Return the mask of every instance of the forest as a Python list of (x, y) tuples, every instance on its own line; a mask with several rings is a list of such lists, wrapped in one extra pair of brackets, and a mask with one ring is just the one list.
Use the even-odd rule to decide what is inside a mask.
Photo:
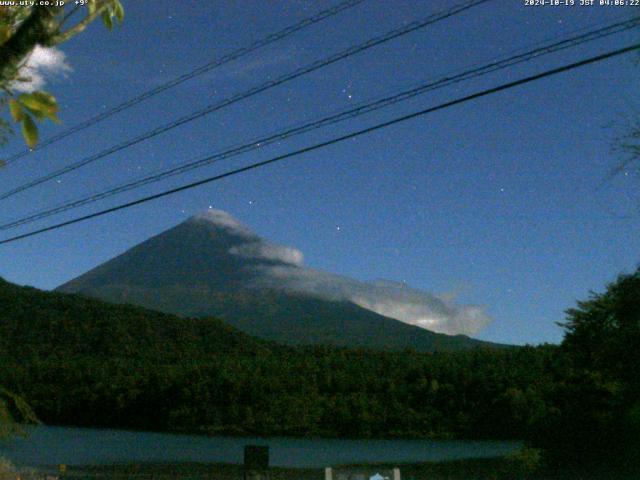
[(287, 347), (255, 339), (215, 319), (187, 319), (126, 305), (114, 305), (74, 295), (41, 291), (0, 282), (0, 385), (27, 401), (41, 421), (49, 424), (215, 434), (364, 437), (519, 439), (546, 452), (549, 461), (576, 462), (633, 462), (640, 435), (640, 354), (636, 348), (640, 339), (640, 270), (620, 277), (603, 292), (567, 311), (563, 344), (451, 352), (421, 353), (409, 350), (388, 352), (328, 347)]

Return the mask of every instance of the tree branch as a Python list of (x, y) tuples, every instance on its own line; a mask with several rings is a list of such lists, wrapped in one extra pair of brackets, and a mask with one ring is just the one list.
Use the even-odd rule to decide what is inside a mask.
[(51, 34), (51, 21), (55, 15), (55, 10), (49, 7), (37, 7), (32, 9), (31, 13), (20, 25), (16, 31), (0, 48), (0, 82), (4, 83), (9, 80), (16, 74), (18, 65), (37, 44), (46, 43), (46, 41)]
[(84, 19), (74, 26), (64, 32), (59, 33), (53, 36), (49, 40), (49, 45), (56, 45), (66, 41), (85, 30), (87, 26), (97, 18), (112, 2), (112, 0), (103, 0), (101, 1), (97, 0), (95, 10), (87, 15)]

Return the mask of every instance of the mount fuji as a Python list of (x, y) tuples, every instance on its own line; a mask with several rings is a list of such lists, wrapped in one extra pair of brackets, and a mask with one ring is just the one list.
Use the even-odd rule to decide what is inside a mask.
[(219, 210), (208, 210), (150, 239), (59, 287), (58, 291), (80, 294), (116, 303), (129, 303), (186, 317), (217, 317), (251, 335), (282, 343), (296, 345), (314, 344), (387, 350), (412, 349), (420, 351), (460, 350), (499, 346), (468, 337), (491, 321), (480, 307), (458, 305), (449, 299), (417, 290), (395, 282), (365, 282), (305, 267), (302, 253), (297, 249), (268, 242), (227, 213)]

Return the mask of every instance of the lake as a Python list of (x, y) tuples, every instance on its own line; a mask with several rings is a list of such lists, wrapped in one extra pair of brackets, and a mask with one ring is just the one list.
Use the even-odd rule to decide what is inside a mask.
[(75, 465), (137, 463), (153, 462), (166, 463), (192, 462), (241, 464), (243, 460), (243, 446), (249, 444), (270, 446), (271, 465), (296, 468), (318, 468), (333, 465), (380, 462), (393, 463), (439, 461), (467, 458), (494, 457), (510, 453), (521, 447), (518, 442), (407, 440), (365, 440), (270, 438), (227, 437), (171, 434), (117, 430), (37, 426), (28, 428), (28, 436), (0, 442), (0, 456), (8, 457), (17, 465), (39, 466), (61, 464)]

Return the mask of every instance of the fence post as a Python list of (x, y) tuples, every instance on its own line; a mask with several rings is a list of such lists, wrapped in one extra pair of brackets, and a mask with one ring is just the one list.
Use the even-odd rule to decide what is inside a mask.
[(325, 480), (333, 480), (332, 469), (331, 467), (326, 467), (325, 470)]

